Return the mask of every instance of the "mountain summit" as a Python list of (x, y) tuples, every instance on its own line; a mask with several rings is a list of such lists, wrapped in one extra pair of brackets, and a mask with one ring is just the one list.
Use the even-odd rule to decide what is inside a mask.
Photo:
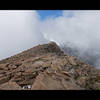
[(86, 64), (75, 57), (74, 56), (70, 56), (64, 53), (60, 48), (55, 42), (50, 42), (50, 43), (42, 45), (39, 45), (9, 58), (3, 59), (5, 60), (0, 61), (0, 90), (88, 90), (93, 89), (91, 90), (96, 90), (100, 89), (100, 70), (96, 69), (94, 67), (87, 64)]

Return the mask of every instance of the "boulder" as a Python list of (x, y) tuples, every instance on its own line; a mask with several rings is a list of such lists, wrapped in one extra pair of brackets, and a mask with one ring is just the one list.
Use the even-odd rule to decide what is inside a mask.
[(1, 85), (0, 86), (0, 90), (22, 90), (22, 88), (15, 82), (10, 81), (5, 83)]

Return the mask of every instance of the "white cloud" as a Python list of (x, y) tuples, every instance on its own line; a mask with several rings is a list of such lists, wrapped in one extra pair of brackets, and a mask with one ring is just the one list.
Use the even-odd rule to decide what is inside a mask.
[(44, 38), (39, 29), (40, 25), (39, 17), (40, 17), (36, 11), (12, 11), (14, 10), (10, 11), (9, 10), (7, 11), (2, 11), (1, 9), (0, 14), (0, 59), (7, 58), (5, 57), (11, 56), (17, 53), (19, 53), (19, 52), (32, 47), (36, 45), (45, 41)]
[(76, 45), (80, 47), (81, 45), (81, 48), (86, 47), (88, 47), (93, 41), (93, 43), (97, 42), (94, 40), (100, 40), (100, 19), (99, 21), (100, 15), (100, 11), (71, 11), (72, 14), (73, 12), (73, 16), (72, 17), (68, 17), (68, 14), (67, 17), (65, 13), (69, 13), (71, 12), (69, 11), (64, 11), (64, 12), (63, 16), (53, 19), (49, 19), (44, 22), (42, 26), (43, 26), (42, 29), (43, 33), (48, 36), (48, 40), (50, 38), (52, 38), (58, 42), (61, 43), (67, 41), (72, 42)]
[(60, 44), (68, 42), (72, 43), (72, 44), (78, 48), (81, 54), (85, 54), (85, 52), (89, 52), (90, 49), (92, 51), (91, 56), (94, 55), (92, 56), (97, 56), (97, 54), (100, 55), (100, 49), (99, 45), (100, 41), (100, 11), (63, 11), (63, 12), (62, 16), (56, 18), (52, 18), (47, 20), (43, 22), (42, 29), (41, 29), (45, 36), (47, 36), (47, 39), (51, 39), (54, 40)]
[[(5, 58), (9, 56), (11, 56), (24, 50), (32, 47), (38, 44), (47, 42), (47, 40), (51, 40), (55, 41), (59, 44), (67, 43), (70, 42), (70, 43), (78, 48), (81, 55), (86, 55), (86, 52), (90, 52), (89, 54), (92, 56), (96, 56), (100, 55), (100, 45), (99, 47), (100, 39), (100, 11), (68, 11), (64, 10), (62, 14), (62, 16), (56, 17), (48, 17), (46, 20), (40, 21), (39, 14), (38, 15), (37, 11), (0, 11), (0, 47), (1, 45), (0, 52), (0, 59)], [(100, 68), (99, 66), (100, 64), (100, 56), (95, 64), (95, 65)]]

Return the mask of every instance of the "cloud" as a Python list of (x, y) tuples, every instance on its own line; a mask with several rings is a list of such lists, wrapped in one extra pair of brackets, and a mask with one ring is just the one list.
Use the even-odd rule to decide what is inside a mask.
[(37, 11), (33, 11), (29, 10), (19, 11), (11, 11), (7, 10), (9, 11), (0, 11), (0, 55), (0, 59), (2, 59), (13, 55), (39, 44), (47, 43), (49, 41), (54, 41), (61, 46), (64, 44), (66, 44), (66, 46), (70, 46), (73, 50), (77, 48), (78, 52), (78, 56), (84, 59), (87, 59), (88, 61), (94, 63), (92, 64), (99, 68), (100, 62), (100, 45), (99, 47), (100, 39), (100, 11), (85, 11), (65, 10), (62, 12), (62, 16), (56, 17), (49, 17), (42, 21), (41, 22), (40, 17)]
[(39, 22), (40, 17), (36, 11), (26, 11), (28, 10), (20, 11), (15, 11), (11, 10), (13, 11), (8, 10), (2, 11), (1, 9), (0, 14), (0, 59), (2, 59), (13, 55), (27, 49), (32, 47), (40, 43), (44, 43), (45, 42), (45, 38), (44, 40), (43, 34), (41, 34), (40, 29), (39, 30), (40, 26), (40, 20)]
[(82, 58), (89, 58), (87, 59), (91, 60), (90, 56), (94, 58), (98, 57), (97, 58), (95, 62), (93, 62), (98, 68), (100, 64), (100, 57), (97, 55), (100, 55), (100, 45), (99, 47), (100, 39), (100, 11), (63, 11), (63, 12), (62, 16), (54, 18), (51, 18), (46, 20), (41, 24), (43, 24), (41, 29), (44, 34), (45, 37), (49, 40), (54, 40), (58, 43), (61, 44), (65, 43), (69, 43), (73, 46), (72, 48), (76, 47), (77, 48), (79, 52), (79, 56), (84, 57)]

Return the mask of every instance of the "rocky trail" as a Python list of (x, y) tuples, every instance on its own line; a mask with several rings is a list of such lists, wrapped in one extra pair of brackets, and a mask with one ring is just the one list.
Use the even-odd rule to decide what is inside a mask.
[(87, 64), (86, 64), (75, 57), (73, 56), (69, 56), (63, 52), (57, 44), (53, 42), (50, 43), (42, 45), (39, 45), (9, 58), (0, 61), (0, 90), (99, 90), (100, 88), (100, 70), (99, 70), (94, 67)]

